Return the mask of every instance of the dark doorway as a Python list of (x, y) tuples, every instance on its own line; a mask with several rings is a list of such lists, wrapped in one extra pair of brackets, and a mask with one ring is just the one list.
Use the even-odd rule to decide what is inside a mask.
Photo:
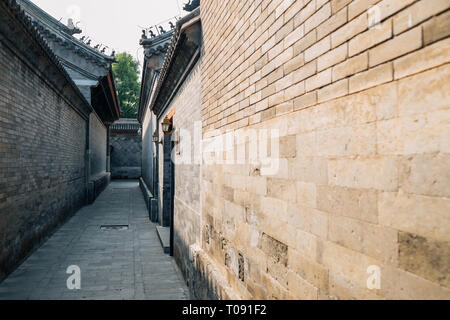
[(172, 140), (172, 135), (166, 134), (164, 137), (163, 149), (164, 151), (163, 194), (163, 227), (170, 227), (170, 255), (173, 256), (174, 223), (173, 219), (174, 215), (174, 206), (175, 184), (174, 174), (176, 169), (172, 160), (172, 151), (174, 147), (174, 143)]

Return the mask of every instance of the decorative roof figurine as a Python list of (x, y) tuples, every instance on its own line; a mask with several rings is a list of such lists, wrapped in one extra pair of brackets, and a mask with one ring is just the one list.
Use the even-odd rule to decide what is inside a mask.
[(146, 30), (142, 30), (141, 40), (142, 39), (147, 39)]
[(153, 38), (156, 36), (153, 32), (151, 27), (148, 31), (152, 39)]
[(164, 32), (165, 34), (166, 32), (162, 26), (159, 26), (160, 31), (163, 35)]
[[(82, 33), (82, 30), (78, 28), (77, 27), (73, 22), (73, 19), (70, 18), (69, 17), (67, 26), (69, 30), (69, 34), (74, 35), (74, 34), (78, 34)], [(78, 21), (77, 24), (79, 23)]]
[(185, 4), (185, 7), (184, 5), (183, 10), (188, 11), (186, 12), (191, 12), (196, 9), (196, 8), (200, 6), (200, 0), (190, 0), (189, 3)]

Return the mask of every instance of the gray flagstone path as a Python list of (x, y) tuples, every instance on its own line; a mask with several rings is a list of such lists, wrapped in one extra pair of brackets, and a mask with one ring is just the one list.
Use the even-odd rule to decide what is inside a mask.
[[(0, 300), (84, 300), (182, 300), (189, 299), (189, 291), (173, 258), (164, 254), (156, 232), (156, 226), (149, 221), (146, 206), (137, 181), (113, 181), (94, 204), (83, 208), (56, 232), (0, 285)], [(77, 265), (81, 271), (81, 290), (71, 290), (67, 289), (67, 280), (71, 275), (66, 273), (68, 266)], [(102, 225), (129, 225), (129, 230), (101, 230)]]

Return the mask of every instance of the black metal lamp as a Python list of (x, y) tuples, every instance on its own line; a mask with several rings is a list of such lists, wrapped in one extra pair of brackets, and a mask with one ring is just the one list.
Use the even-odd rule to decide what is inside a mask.
[(153, 142), (156, 144), (161, 144), (163, 143), (159, 141), (159, 136), (156, 130), (153, 135)]
[(167, 134), (171, 134), (172, 121), (169, 118), (165, 118), (161, 124), (163, 133), (167, 135)]

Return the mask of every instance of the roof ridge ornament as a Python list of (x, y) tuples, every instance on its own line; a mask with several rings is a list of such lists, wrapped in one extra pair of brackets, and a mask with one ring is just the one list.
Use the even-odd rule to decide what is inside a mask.
[(189, 3), (185, 4), (183, 8), (183, 10), (188, 11), (186, 12), (191, 12), (193, 11), (200, 6), (200, 0), (190, 0)]
[(82, 30), (76, 26), (81, 22), (77, 22), (76, 25), (73, 23), (73, 19), (71, 18), (68, 19), (67, 27), (69, 30), (69, 34), (73, 36), (73, 35), (77, 34), (81, 34), (82, 32)]

